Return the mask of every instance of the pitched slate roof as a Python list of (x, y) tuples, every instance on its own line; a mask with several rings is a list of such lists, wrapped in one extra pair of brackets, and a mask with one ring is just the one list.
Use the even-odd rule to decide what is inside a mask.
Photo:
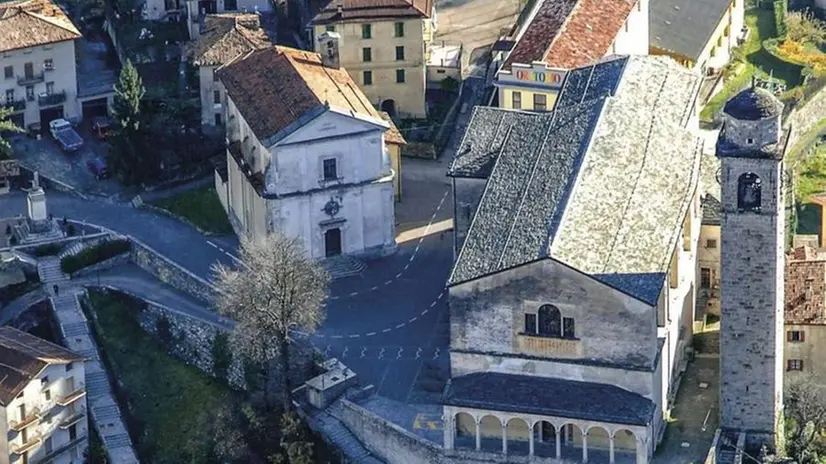
[(670, 52), (683, 57), (696, 61), (700, 56), (733, 0), (652, 0), (649, 4), (649, 40), (651, 47)]
[(329, 0), (313, 19), (311, 24), (328, 24), (332, 23), (385, 20), (419, 18), (429, 18), (433, 11), (433, 0)]
[(203, 29), (197, 39), (187, 43), (187, 56), (193, 61), (196, 66), (214, 66), (228, 63), (254, 50), (273, 46), (271, 40), (262, 28), (257, 14), (232, 13), (207, 14), (203, 23)]
[(567, 380), (555, 378), (485, 372), (469, 374), (451, 379), (444, 400), (444, 405), (532, 414), (539, 414), (567, 418), (623, 424), (645, 426), (651, 423), (656, 407), (651, 400), (613, 385)]
[(722, 204), (717, 198), (710, 194), (707, 194), (702, 197), (702, 210), (703, 214), (701, 223), (704, 225), (716, 225), (718, 226), (722, 224)]
[(4, 52), (19, 49), (65, 41), (74, 40), (83, 37), (63, 11), (56, 5), (48, 0), (28, 0), (26, 1), (13, 1), (0, 3), (0, 52)]
[(785, 324), (814, 325), (826, 325), (826, 251), (803, 246), (795, 249), (787, 255), (785, 278)]
[(586, 65), (607, 55), (612, 44), (636, 4), (636, 0), (543, 0), (535, 16), (507, 58), (502, 68), (509, 69), (513, 63), (530, 64), (535, 61), (544, 61), (549, 67), (568, 69)]
[[(503, 148), (503, 144), (511, 127), (527, 124), (532, 124), (534, 119), (541, 117), (539, 113), (513, 110), (505, 111), (495, 108), (477, 106), (474, 109), (456, 154), (446, 174), (451, 177), (459, 177), (487, 179), (490, 175), (497, 157)], [(623, 57), (601, 61), (569, 72), (555, 104), (555, 108), (573, 105), (613, 94), (623, 69), (628, 60)]]
[(69, 362), (82, 361), (82, 357), (60, 346), (13, 328), (0, 326), (0, 405), (7, 406), (20, 393), (31, 380), (38, 376), (45, 367), (52, 364), (68, 364)]
[(252, 52), (246, 57), (220, 69), (217, 73), (218, 77), (225, 86), (230, 97), (258, 139), (266, 146), (270, 146), (292, 128), (300, 127), (306, 121), (325, 111), (328, 107), (376, 122), (382, 126), (386, 124), (344, 68), (335, 69), (323, 66), (319, 54), (280, 46), (276, 46)]
[(522, 124), (512, 126), (503, 144), (448, 283), (454, 285), (543, 258), (556, 259), (650, 304), (656, 303), (689, 203), (698, 183), (701, 143), (687, 128), (701, 78), (665, 57), (630, 57), (619, 76), (616, 95), (588, 100), (539, 115)]

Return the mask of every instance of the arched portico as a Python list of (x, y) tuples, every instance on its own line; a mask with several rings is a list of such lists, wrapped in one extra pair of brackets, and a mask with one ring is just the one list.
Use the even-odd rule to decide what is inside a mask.
[(643, 464), (648, 462), (648, 427), (587, 421), (547, 416), (467, 409), (445, 406), (445, 449), (461, 448), (472, 449), (490, 453), (547, 457), (577, 462), (620, 464)]

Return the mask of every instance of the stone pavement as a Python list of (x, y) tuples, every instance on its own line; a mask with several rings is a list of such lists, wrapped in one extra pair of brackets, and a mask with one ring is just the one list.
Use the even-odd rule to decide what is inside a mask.
[(87, 392), (86, 401), (94, 419), (93, 424), (97, 431), (111, 463), (124, 464), (139, 463), (117, 404), (114, 400), (105, 371), (102, 365), (96, 344), (85, 316), (79, 306), (78, 295), (82, 294), (82, 289), (70, 284), (68, 277), (60, 271), (60, 260), (56, 257), (46, 257), (38, 263), (38, 272), (45, 286), (60, 285), (59, 291), (51, 299), (53, 309), (66, 347), (84, 357)]

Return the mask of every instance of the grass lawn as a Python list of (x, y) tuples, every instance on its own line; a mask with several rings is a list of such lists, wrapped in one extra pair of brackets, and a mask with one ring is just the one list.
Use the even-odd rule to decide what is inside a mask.
[(723, 89), (709, 101), (702, 111), (700, 117), (704, 121), (711, 121), (713, 117), (734, 94), (747, 85), (753, 75), (765, 78), (772, 77), (786, 85), (787, 90), (799, 85), (801, 80), (800, 67), (785, 62), (777, 58), (765, 50), (762, 45), (763, 41), (774, 37), (775, 29), (773, 11), (768, 9), (754, 8), (745, 12), (745, 23), (751, 32), (745, 42), (741, 47), (745, 62), (736, 64), (739, 68), (734, 75), (725, 84)]
[(232, 234), (233, 230), (218, 197), (214, 186), (200, 189), (187, 191), (176, 196), (151, 203), (155, 206), (159, 207), (188, 220), (198, 227), (205, 231), (220, 234)]
[(96, 329), (99, 346), (109, 360), (115, 376), (122, 384), (122, 390), (128, 399), (132, 419), (129, 423), (141, 462), (166, 463), (200, 462), (186, 452), (185, 443), (199, 425), (199, 416), (203, 411), (216, 409), (231, 392), (225, 387), (196, 368), (185, 364), (169, 356), (159, 344), (139, 326), (133, 315), (134, 302), (112, 293), (89, 292), (92, 305), (97, 316)]
[(808, 201), (812, 195), (826, 191), (826, 143), (820, 143), (812, 157), (802, 162), (796, 176), (796, 201), (798, 205), (796, 234), (818, 234), (820, 231), (821, 217), (820, 207)]

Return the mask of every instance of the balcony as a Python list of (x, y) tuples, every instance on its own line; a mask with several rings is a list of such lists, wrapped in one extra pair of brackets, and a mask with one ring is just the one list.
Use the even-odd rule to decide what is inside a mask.
[(18, 76), (17, 81), (18, 81), (18, 85), (22, 86), (33, 85), (44, 81), (44, 72), (42, 71), (37, 73), (27, 74), (23, 76)]
[(70, 393), (66, 395), (58, 397), (55, 402), (61, 406), (66, 406), (82, 398), (86, 395), (85, 385), (81, 385), (74, 390)]
[(7, 108), (14, 112), (24, 111), (26, 107), (26, 100), (20, 99), (22, 100), (16, 100), (9, 102), (7, 101), (2, 107)]
[(84, 418), (86, 412), (85, 408), (81, 408), (74, 413), (68, 416), (59, 423), (58, 426), (61, 429), (65, 430), (74, 425)]
[(27, 438), (27, 439), (24, 443), (20, 444), (12, 444), (10, 447), (10, 451), (12, 454), (21, 455), (31, 450), (36, 446), (42, 441), (42, 436), (39, 434), (35, 434)]
[(65, 91), (53, 93), (42, 93), (38, 95), (38, 101), (40, 106), (44, 106), (61, 105), (66, 101), (67, 97)]
[(42, 416), (39, 409), (36, 408), (29, 412), (29, 413), (23, 420), (14, 422), (15, 421), (10, 421), (10, 429), (14, 431), (18, 432), (37, 422)]
[(51, 452), (47, 452), (46, 455), (38, 462), (49, 462), (49, 460), (53, 459), (64, 453), (70, 449), (82, 443), (87, 440), (87, 434), (84, 434), (72, 440), (53, 449)]

